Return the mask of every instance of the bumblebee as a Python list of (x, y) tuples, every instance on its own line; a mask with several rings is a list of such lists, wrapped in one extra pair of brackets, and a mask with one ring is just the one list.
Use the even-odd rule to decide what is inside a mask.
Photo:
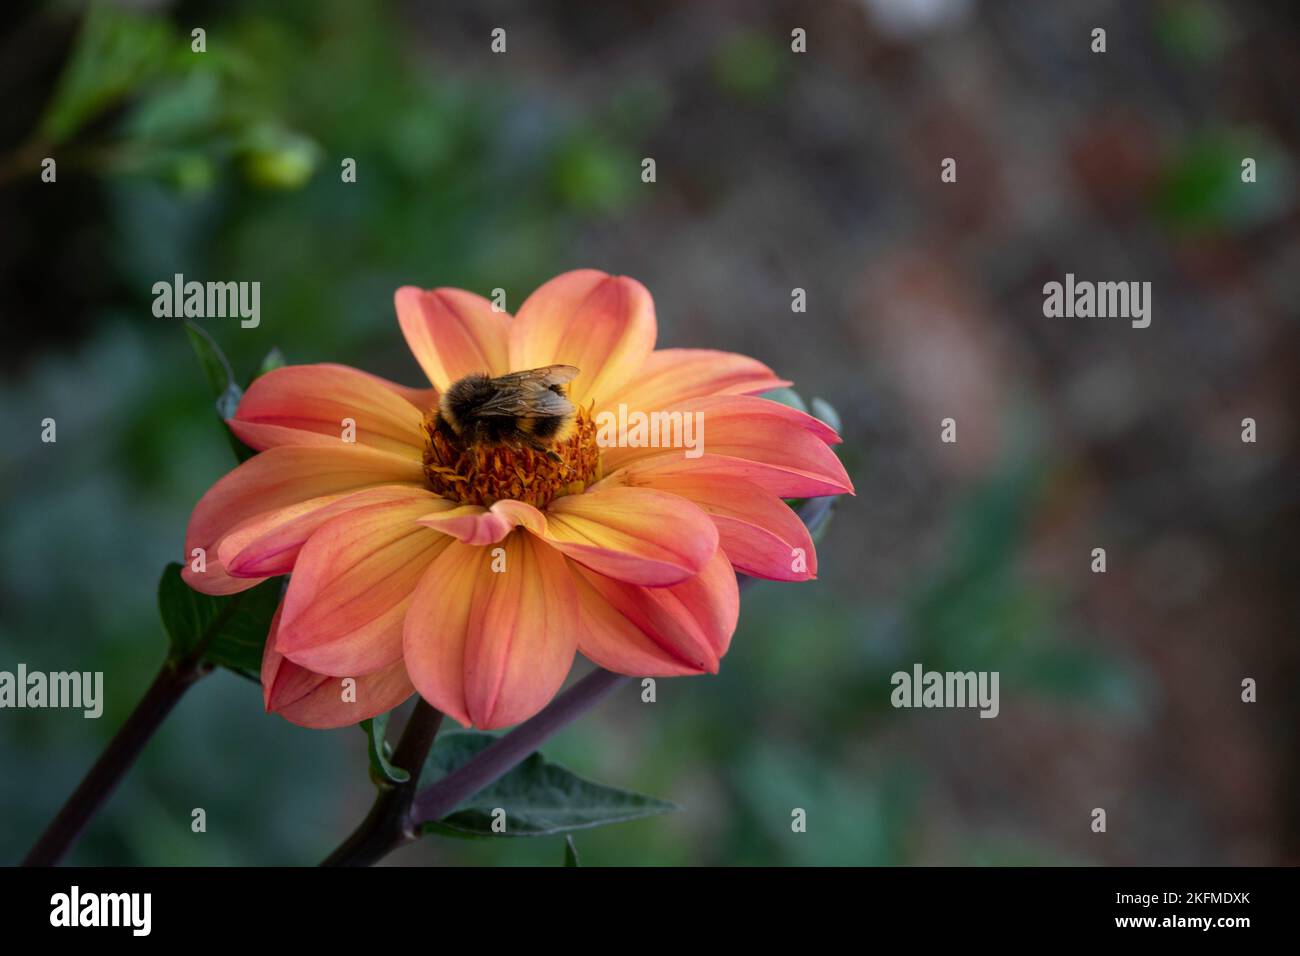
[(566, 394), (565, 385), (579, 375), (580, 369), (569, 365), (552, 365), (491, 378), (484, 374), (471, 374), (453, 383), (440, 397), (438, 412), (438, 428), (452, 434), (463, 446), (504, 445), (517, 450), (526, 447), (559, 462), (559, 457), (549, 446), (568, 437), (573, 428), (576, 410)]

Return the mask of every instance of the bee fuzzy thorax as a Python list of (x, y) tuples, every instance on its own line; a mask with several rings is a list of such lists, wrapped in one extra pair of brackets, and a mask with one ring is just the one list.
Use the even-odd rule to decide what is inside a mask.
[(462, 416), (472, 412), (473, 408), (491, 393), (487, 375), (471, 375), (459, 380), (442, 393), (439, 400), (438, 413), (456, 435), (462, 434), (465, 424)]

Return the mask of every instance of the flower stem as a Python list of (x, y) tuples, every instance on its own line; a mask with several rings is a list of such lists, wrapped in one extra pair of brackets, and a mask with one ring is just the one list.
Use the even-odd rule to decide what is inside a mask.
[(493, 783), (535, 751), (545, 740), (591, 708), (615, 688), (630, 678), (597, 668), (557, 697), (541, 712), (503, 736), (460, 767), (416, 795), (410, 807), (410, 829), (417, 830), (423, 822), (437, 820), (454, 810), (464, 800)]
[(407, 782), (399, 784), (384, 782), (367, 816), (350, 836), (322, 862), (321, 866), (369, 866), (381, 859), (394, 849), (419, 837), (418, 830), (408, 822), (410, 805), (415, 795), (422, 767), (440, 726), (443, 714), (417, 696), (416, 705), (407, 721), (390, 763), (410, 774)]
[(187, 689), (211, 669), (192, 659), (176, 660), (168, 658), (141, 700), (88, 773), (23, 860), (23, 866), (52, 866), (58, 864), (77, 839), (87, 823), (112, 793), (121, 778), (132, 765), (145, 745)]

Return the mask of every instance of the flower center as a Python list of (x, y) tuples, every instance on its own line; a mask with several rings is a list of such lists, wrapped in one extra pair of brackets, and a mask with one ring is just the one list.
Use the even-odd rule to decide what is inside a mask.
[(573, 427), (568, 437), (548, 445), (551, 454), (521, 445), (493, 444), (463, 440), (441, 421), (438, 409), (434, 407), (424, 417), (425, 444), (423, 462), (427, 481), (434, 492), (450, 500), (489, 507), (501, 499), (514, 499), (542, 508), (555, 498), (580, 492), (600, 477), (600, 458), (595, 426), (586, 408), (577, 410)]

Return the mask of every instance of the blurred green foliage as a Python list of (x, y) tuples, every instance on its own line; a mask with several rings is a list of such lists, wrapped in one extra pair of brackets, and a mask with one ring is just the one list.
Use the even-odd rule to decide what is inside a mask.
[[(1238, 129), (1214, 129), (1202, 133), (1185, 144), (1175, 155), (1164, 172), (1157, 190), (1157, 208), (1163, 219), (1178, 230), (1227, 232), (1238, 231), (1272, 221), (1285, 214), (1293, 197), (1294, 170), (1286, 154), (1262, 132)], [(1243, 186), (1243, 162), (1248, 158), (1255, 160), (1255, 180)]]
[(765, 32), (750, 29), (738, 31), (730, 37), (718, 52), (714, 61), (715, 78), (720, 87), (735, 96), (759, 101), (772, 95), (787, 75), (789, 59), (785, 54), (780, 40)]
[[(158, 13), (92, 6), (38, 135), (99, 180), (107, 201), (101, 228), (128, 301), (105, 307), (93, 334), (0, 387), (0, 415), (12, 435), (50, 414), (60, 422), (57, 446), (19, 443), (3, 466), (4, 516), (2, 658), (36, 667), (105, 670), (109, 707), (98, 723), (60, 712), (14, 712), (1, 721), (0, 859), (15, 860), (63, 800), (141, 693), (167, 648), (152, 600), (158, 569), (179, 555), (189, 508), (232, 462), (181, 326), (150, 317), (149, 287), (175, 273), (261, 281), (263, 321), (256, 330), (208, 324), (241, 379), (270, 362), (342, 361), (410, 383), (420, 380), (387, 304), (399, 284), (454, 285), (485, 292), (505, 280), (510, 304), (552, 273), (575, 266), (565, 252), (581, 224), (636, 214), (636, 161), (666, 115), (667, 92), (642, 78), (626, 78), (589, 114), (510, 97), (488, 71), (438, 70), (408, 45), (389, 5), (328, 0), (260, 7), (238, 4), (211, 21), (205, 54), (191, 53), (188, 32)], [(718, 677), (660, 682), (657, 704), (641, 704), (632, 689), (551, 742), (546, 756), (596, 779), (671, 799), (683, 812), (580, 834), (574, 841), (585, 863), (905, 863), (917, 860), (931, 778), (922, 762), (879, 744), (898, 717), (887, 705), (888, 674), (922, 660), (928, 668), (1000, 668), (1009, 690), (1136, 710), (1136, 675), (1077, 640), (1052, 599), (1022, 576), (1019, 561), (1041, 476), (1027, 452), (957, 507), (952, 540), (935, 568), (883, 605), (835, 581), (757, 588), (747, 595), (735, 649)], [(71, 857), (80, 864), (299, 864), (316, 862), (354, 826), (370, 803), (366, 741), (354, 731), (308, 732), (264, 714), (256, 687), (220, 672), (191, 691)], [(715, 55), (715, 82), (739, 98), (766, 96), (783, 82), (779, 41), (742, 31)], [(439, 841), (400, 852), (398, 861), (559, 864), (561, 837), (530, 841)], [(1195, 218), (1224, 151), (1172, 171), (1165, 207), (1175, 219)], [(1052, 849), (960, 833), (957, 862), (1059, 861)], [(862, 534), (860, 504), (846, 501), (831, 534)], [(791, 833), (791, 807), (808, 809), (808, 833)], [(207, 809), (208, 833), (190, 833), (190, 810)], [(343, 159), (357, 160), (357, 182), (340, 182)], [(929, 719), (960, 722), (975, 715), (949, 712)]]
[(285, 126), (263, 93), (270, 78), (237, 48), (214, 42), (212, 50), (194, 51), (190, 41), (162, 17), (98, 2), (88, 8), (71, 55), (40, 127), (40, 139), (51, 148), (65, 145), (106, 114), (122, 110), (115, 137), (95, 143), (84, 159), (98, 174), (144, 174), (166, 181), (182, 192), (202, 193), (213, 186), (223, 165), (237, 164), (251, 184), (268, 188), (297, 188), (307, 183), (322, 154), (314, 140)]

